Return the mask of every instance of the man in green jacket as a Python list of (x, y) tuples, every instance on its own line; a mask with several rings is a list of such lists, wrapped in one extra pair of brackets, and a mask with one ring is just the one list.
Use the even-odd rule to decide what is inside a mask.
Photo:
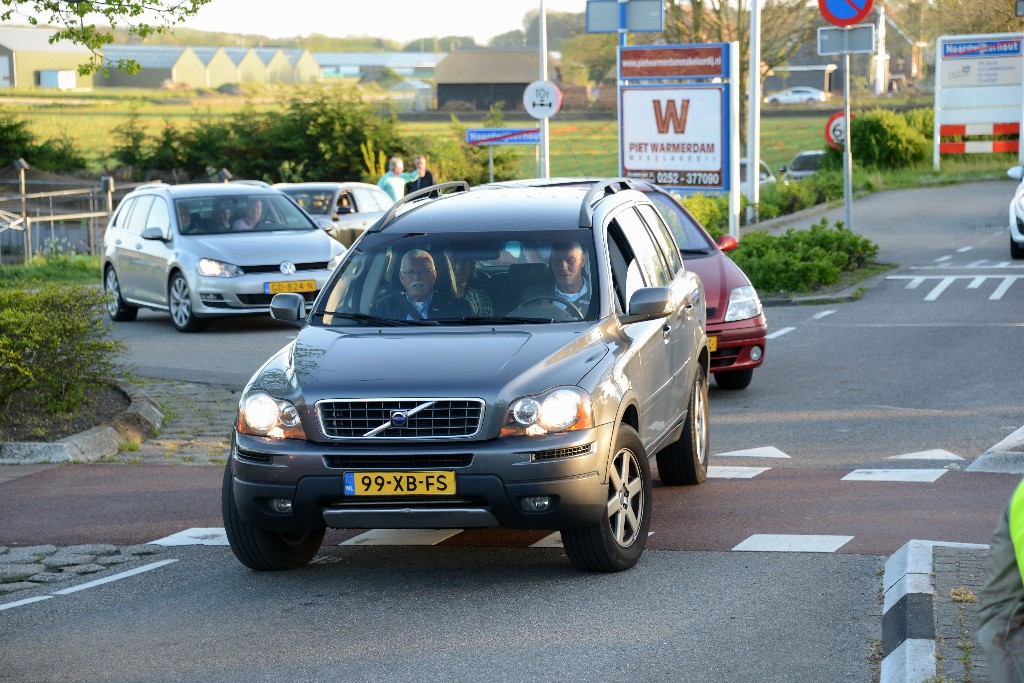
[(388, 172), (383, 175), (376, 183), (381, 188), (395, 201), (405, 195), (405, 184), (419, 178), (419, 172), (414, 170), (404, 174), (404, 163), (402, 159), (398, 157), (390, 157), (388, 164)]
[(1024, 561), (1024, 480), (1016, 489), (993, 534), (979, 605), (980, 626), (976, 634), (977, 641), (984, 651), (992, 680), (1002, 683), (1024, 683)]

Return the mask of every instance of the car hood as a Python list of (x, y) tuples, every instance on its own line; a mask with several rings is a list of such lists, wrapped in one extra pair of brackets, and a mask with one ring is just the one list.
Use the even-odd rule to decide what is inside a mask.
[(262, 388), (279, 397), (299, 399), (309, 405), (327, 398), (479, 397), (489, 404), (502, 403), (560, 385), (576, 385), (609, 351), (597, 327), (569, 324), (504, 329), (487, 327), (450, 329), (396, 328), (303, 328), (294, 340), (266, 364), (251, 382), (251, 388)]
[(744, 272), (729, 258), (723, 253), (717, 252), (710, 257), (685, 260), (686, 268), (698, 274), (704, 285), (708, 322), (721, 322), (724, 318), (728, 307), (730, 291), (734, 288), (751, 284)]
[(297, 263), (328, 262), (336, 251), (332, 247), (332, 239), (321, 230), (290, 231), (255, 232), (244, 235), (234, 234), (195, 236), (189, 237), (187, 246), (183, 243), (182, 248), (197, 258), (209, 258), (241, 266), (262, 265), (287, 261)]

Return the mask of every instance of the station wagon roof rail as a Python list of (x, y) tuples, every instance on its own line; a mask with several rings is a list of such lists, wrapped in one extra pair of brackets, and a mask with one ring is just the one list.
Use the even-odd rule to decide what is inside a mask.
[(619, 177), (606, 180), (595, 184), (587, 193), (582, 202), (580, 210), (579, 227), (584, 228), (592, 228), (594, 208), (599, 201), (604, 197), (626, 189), (638, 189), (628, 178)]
[(464, 181), (452, 181), (434, 185), (426, 188), (421, 189), (406, 195), (396, 201), (393, 205), (376, 224), (369, 229), (368, 232), (378, 232), (382, 230), (393, 221), (396, 216), (398, 209), (411, 201), (424, 198), (434, 193), (440, 194), (443, 190), (450, 189), (460, 192), (468, 192), (470, 188), (468, 183)]

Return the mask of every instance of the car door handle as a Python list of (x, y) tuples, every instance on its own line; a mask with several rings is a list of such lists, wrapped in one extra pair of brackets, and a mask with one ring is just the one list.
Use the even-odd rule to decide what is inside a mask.
[(671, 326), (667, 324), (665, 326), (664, 324), (662, 331), (663, 339), (667, 340), (670, 336), (671, 332)]

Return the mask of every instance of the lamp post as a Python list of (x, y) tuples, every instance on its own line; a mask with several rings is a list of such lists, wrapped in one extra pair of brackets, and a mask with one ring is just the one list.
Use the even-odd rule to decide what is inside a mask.
[(14, 167), (19, 171), (19, 189), (21, 197), (21, 212), (25, 235), (24, 263), (27, 264), (31, 258), (32, 252), (31, 232), (27, 215), (26, 188), (25, 171), (31, 167), (23, 158), (19, 157), (14, 163)]

